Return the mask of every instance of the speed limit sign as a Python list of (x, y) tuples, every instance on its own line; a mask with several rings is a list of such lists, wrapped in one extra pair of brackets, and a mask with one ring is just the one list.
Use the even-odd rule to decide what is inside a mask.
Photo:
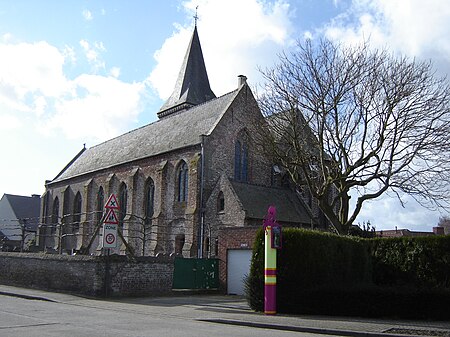
[(106, 248), (116, 248), (117, 244), (117, 225), (115, 224), (104, 224), (103, 233), (103, 247)]
[(114, 244), (116, 239), (114, 234), (112, 233), (108, 233), (105, 238), (105, 242), (109, 245), (110, 245)]

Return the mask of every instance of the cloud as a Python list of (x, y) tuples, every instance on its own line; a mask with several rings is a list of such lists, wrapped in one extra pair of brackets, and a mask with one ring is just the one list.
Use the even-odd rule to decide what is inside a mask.
[[(46, 42), (41, 41), (34, 43), (20, 43), (14, 44), (0, 43), (0, 124), (3, 129), (17, 129), (31, 124), (36, 126), (41, 134), (63, 133), (67, 138), (97, 141), (104, 140), (117, 135), (125, 130), (137, 117), (142, 110), (141, 98), (143, 94), (144, 87), (143, 83), (126, 83), (117, 79), (121, 70), (117, 67), (112, 67), (110, 71), (112, 76), (103, 76), (96, 74), (82, 74), (73, 79), (66, 78), (63, 69), (64, 64), (68, 62), (74, 62), (76, 56), (73, 48), (67, 46), (61, 51)], [(86, 53), (105, 50), (103, 44), (98, 42), (91, 44), (83, 40), (80, 43)], [(98, 64), (99, 56), (91, 53), (89, 57), (94, 64)]]
[(355, 223), (360, 223), (369, 221), (375, 226), (377, 230), (382, 230), (393, 229), (397, 226), (399, 228), (406, 228), (419, 231), (431, 231), (433, 227), (437, 225), (441, 213), (424, 208), (420, 205), (411, 197), (407, 195), (402, 195), (403, 207), (397, 198), (391, 195), (386, 194), (374, 200), (365, 202), (361, 211)]
[(120, 68), (118, 67), (114, 67), (110, 69), (110, 75), (114, 77), (114, 78), (118, 78), (120, 75)]
[(82, 12), (82, 14), (83, 18), (87, 21), (92, 21), (93, 19), (93, 17), (92, 12), (86, 9), (85, 8)]
[(105, 69), (105, 63), (101, 57), (101, 53), (107, 51), (102, 42), (95, 42), (91, 44), (86, 40), (82, 39), (79, 43), (83, 50), (86, 58), (89, 63), (93, 68), (91, 69), (95, 72)]
[[(415, 0), (406, 1), (396, 0), (353, 0), (348, 10), (332, 20), (322, 31), (328, 38), (348, 42), (356, 42), (370, 38), (371, 45), (378, 47), (386, 47), (412, 57), (429, 58), (444, 60), (450, 64), (450, 27), (448, 23), (450, 19), (450, 6), (440, 0), (431, 0), (427, 1)], [(447, 72), (450, 68), (447, 63)]]
[(64, 62), (64, 56), (60, 53), (58, 49), (50, 45), (46, 42), (35, 42), (37, 43), (0, 44), (0, 95), (3, 99), (12, 102), (23, 101), (28, 93), (40, 93), (46, 96), (54, 97), (62, 94), (67, 89), (67, 80), (64, 75), (62, 69)]
[(21, 125), (22, 124), (20, 120), (15, 116), (7, 114), (0, 114), (0, 130), (9, 130), (18, 129)]
[(66, 62), (68, 61), (68, 62), (72, 64), (76, 64), (76, 58), (75, 49), (71, 46), (66, 45), (63, 50), (62, 53), (63, 56)]
[[(241, 0), (219, 1), (207, 0), (195, 1), (191, 0), (183, 3), (184, 9), (189, 15), (194, 16), (196, 6), (198, 6), (198, 29), (211, 86), (216, 95), (220, 95), (230, 91), (237, 87), (237, 76), (244, 73), (253, 84), (261, 79), (256, 66), (265, 66), (271, 63), (276, 57), (276, 53), (290, 43), (290, 34), (292, 30), (291, 15), (291, 9), (287, 1), (276, 1), (272, 3), (253, 0)], [(171, 93), (192, 33), (193, 18), (191, 25), (187, 26), (176, 25), (174, 34), (164, 42), (163, 46), (154, 55), (157, 65), (150, 75), (148, 80), (162, 99), (166, 99)]]
[(135, 83), (131, 84), (122, 82), (112, 77), (107, 77), (96, 75), (87, 75), (85, 74), (78, 77), (72, 82), (74, 95), (69, 98), (59, 99), (55, 104), (56, 114), (48, 121), (43, 126), (43, 130), (59, 129), (63, 131), (67, 138), (90, 139), (106, 140), (123, 132), (123, 126), (128, 124), (131, 120), (135, 119), (142, 110), (140, 102), (142, 91), (144, 87), (141, 83)]

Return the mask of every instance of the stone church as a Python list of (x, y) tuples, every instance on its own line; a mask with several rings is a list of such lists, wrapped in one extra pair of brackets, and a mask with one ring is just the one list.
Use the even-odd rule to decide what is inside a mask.
[(210, 87), (197, 30), (195, 27), (172, 94), (157, 113), (157, 121), (87, 149), (83, 148), (52, 181), (46, 181), (46, 190), (41, 203), (41, 228), (39, 242), (41, 249), (70, 253), (82, 250), (90, 254), (100, 254), (101, 231), (100, 226), (104, 205), (110, 194), (116, 194), (120, 209), (118, 220), (124, 240), (114, 252), (122, 255), (128, 248), (136, 255), (174, 254), (189, 257), (217, 256), (219, 244), (218, 233), (220, 228), (260, 226), (269, 205), (275, 205), (278, 211), (277, 220), (284, 225), (313, 227), (318, 225), (316, 213), (311, 210), (311, 202), (300, 195), (280, 176), (282, 172), (256, 150), (254, 137), (256, 129), (264, 120), (245, 76), (238, 76), (237, 88), (217, 98)]

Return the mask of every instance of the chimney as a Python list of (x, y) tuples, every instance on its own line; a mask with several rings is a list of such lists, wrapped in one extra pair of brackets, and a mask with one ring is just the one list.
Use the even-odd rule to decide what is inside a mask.
[(242, 85), (246, 84), (247, 77), (243, 75), (238, 75), (238, 87), (242, 86)]
[(31, 197), (34, 198), (39, 198), (42, 197), (38, 194), (32, 194)]
[(444, 231), (444, 227), (443, 227), (437, 226), (439, 227), (433, 227), (433, 233), (436, 235), (445, 235)]

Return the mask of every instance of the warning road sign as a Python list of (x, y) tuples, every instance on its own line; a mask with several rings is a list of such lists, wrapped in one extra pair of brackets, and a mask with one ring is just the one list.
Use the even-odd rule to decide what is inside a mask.
[(103, 237), (102, 244), (103, 248), (116, 248), (117, 244), (117, 226), (119, 223), (116, 213), (119, 209), (119, 205), (116, 198), (115, 194), (111, 194), (105, 206), (106, 216), (103, 222)]
[(106, 209), (110, 209), (119, 210), (119, 205), (116, 198), (115, 194), (111, 194), (105, 206)]
[(113, 209), (109, 209), (104, 221), (105, 224), (118, 224), (119, 222), (114, 210)]

